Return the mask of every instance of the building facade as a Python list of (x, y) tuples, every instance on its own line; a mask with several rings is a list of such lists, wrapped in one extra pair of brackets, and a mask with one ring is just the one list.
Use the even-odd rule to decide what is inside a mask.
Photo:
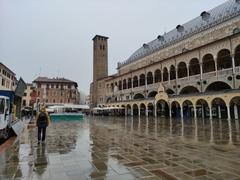
[(37, 101), (41, 103), (50, 104), (79, 104), (80, 98), (80, 94), (77, 88), (78, 88), (78, 84), (76, 82), (63, 78), (52, 78), (42, 77), (38, 77), (37, 79), (33, 81), (33, 85), (34, 85), (37, 96)]
[(17, 81), (15, 73), (13, 72), (6, 66), (0, 62), (0, 90), (6, 90), (15, 91), (16, 85), (17, 85)]
[(240, 41), (240, 0), (230, 0), (211, 10), (202, 12), (199, 16), (188, 22), (182, 25), (177, 25), (176, 28), (166, 34), (157, 36), (153, 41), (144, 44), (125, 61), (118, 64), (118, 70), (117, 74), (106, 77), (98, 81), (101, 85), (97, 91), (97, 106), (109, 106), (120, 107), (124, 109), (123, 115), (156, 115), (175, 117), (207, 117), (211, 118), (215, 117), (222, 118), (234, 118), (238, 119), (240, 110)]
[(31, 106), (33, 105), (31, 101), (32, 101), (32, 96), (31, 96), (34, 89), (33, 84), (31, 83), (27, 83), (26, 86), (27, 87), (24, 92), (24, 95), (22, 99), (22, 107)]
[(93, 41), (93, 81), (90, 86), (91, 103), (90, 106), (93, 107), (97, 106), (98, 100), (100, 99), (104, 99), (105, 97), (100, 91), (100, 89), (105, 88), (105, 85), (101, 83), (100, 80), (106, 78), (108, 75), (108, 37), (97, 35), (92, 39)]

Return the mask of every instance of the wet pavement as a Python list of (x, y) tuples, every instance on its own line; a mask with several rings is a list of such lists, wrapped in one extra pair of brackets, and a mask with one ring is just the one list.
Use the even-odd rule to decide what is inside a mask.
[(121, 180), (142, 179), (164, 179), (168, 180), (180, 179), (187, 180), (196, 179), (200, 180), (205, 179), (222, 179), (235, 180), (240, 179), (240, 137), (239, 120), (232, 120), (231, 122), (226, 120), (186, 120), (145, 118), (90, 117), (92, 118), (86, 118), (81, 121), (68, 121), (52, 122), (50, 126), (47, 130), (47, 139), (45, 144), (37, 145), (36, 133), (36, 129), (25, 129), (21, 136), (17, 139), (10, 139), (8, 143), (13, 143), (10, 147), (6, 148), (6, 144), (0, 147), (0, 179), (28, 179), (57, 180), (105, 179)]

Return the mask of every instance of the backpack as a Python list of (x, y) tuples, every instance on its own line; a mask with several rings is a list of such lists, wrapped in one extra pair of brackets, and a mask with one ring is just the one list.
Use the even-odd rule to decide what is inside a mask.
[(47, 116), (45, 112), (40, 112), (39, 116), (38, 117), (37, 126), (42, 127), (46, 127), (47, 125)]

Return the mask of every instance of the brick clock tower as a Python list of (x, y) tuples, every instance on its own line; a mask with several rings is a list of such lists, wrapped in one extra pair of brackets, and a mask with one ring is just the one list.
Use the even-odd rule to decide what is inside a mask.
[(97, 35), (92, 39), (93, 41), (93, 81), (90, 88), (91, 102), (91, 107), (95, 107), (97, 105), (98, 91), (98, 80), (108, 76), (108, 37), (103, 36), (99, 35)]

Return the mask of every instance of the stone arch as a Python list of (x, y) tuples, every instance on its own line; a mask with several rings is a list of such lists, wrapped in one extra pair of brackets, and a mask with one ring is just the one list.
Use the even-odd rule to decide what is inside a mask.
[(147, 107), (148, 105), (148, 114), (149, 116), (153, 116), (154, 114), (154, 107), (153, 103), (148, 103)]
[(235, 119), (239, 120), (240, 116), (240, 96), (237, 96), (233, 97), (230, 101), (229, 105), (230, 105), (231, 118), (234, 119)]
[(134, 116), (138, 115), (138, 113), (139, 109), (137, 104), (133, 104), (132, 106), (133, 114)]
[(136, 94), (135, 94), (133, 99), (144, 99), (145, 98), (143, 94), (139, 93), (138, 93)]
[(187, 118), (194, 117), (194, 108), (193, 103), (189, 100), (185, 100), (182, 104), (183, 112), (183, 116)]
[(143, 103), (141, 103), (139, 107), (140, 107), (140, 115), (143, 115), (143, 117), (146, 113), (146, 105)]
[(132, 88), (132, 79), (130, 78), (128, 78), (128, 89)]
[(173, 101), (171, 104), (171, 113), (172, 117), (179, 118), (181, 117), (181, 107), (179, 102), (177, 101)]
[(200, 74), (200, 64), (198, 59), (196, 58), (194, 58), (190, 60), (189, 67), (189, 76), (192, 76)]
[(133, 78), (133, 88), (136, 87), (138, 87), (138, 78), (139, 77), (135, 76)]
[(125, 78), (123, 81), (123, 89), (124, 91), (127, 87), (127, 82)]
[(217, 57), (217, 68), (218, 70), (227, 69), (232, 67), (232, 60), (230, 50), (226, 49), (223, 49), (219, 51)]
[(155, 81), (155, 83), (161, 82), (161, 75), (162, 77), (161, 72), (159, 69), (157, 69), (154, 74), (155, 79), (154, 77)]
[(118, 82), (118, 90), (122, 90), (122, 81), (120, 79)]
[(238, 45), (235, 50), (234, 57), (235, 64), (236, 68), (238, 66), (240, 66), (240, 45)]
[(174, 65), (171, 65), (170, 70), (170, 80), (172, 80), (176, 79), (176, 70)]
[(187, 71), (187, 66), (185, 62), (180, 62), (178, 65), (178, 78), (182, 78), (187, 77), (188, 73), (187, 74), (188, 69)]
[(230, 85), (224, 82), (220, 81), (215, 81), (217, 82), (214, 82), (208, 85), (205, 91), (205, 92), (212, 91), (220, 91), (225, 90), (232, 89)]
[(166, 90), (166, 92), (168, 95), (172, 95), (175, 94), (174, 90), (173, 90), (169, 88), (169, 89)]
[(106, 101), (106, 103), (110, 103), (112, 98), (110, 97), (108, 97)]
[(154, 97), (157, 95), (157, 91), (151, 91), (148, 95), (149, 98)]
[(147, 75), (147, 82), (148, 86), (149, 84), (153, 84), (153, 76), (152, 72), (148, 72)]
[(167, 102), (168, 101), (166, 101), (162, 99), (161, 99), (157, 101), (156, 106), (157, 110), (156, 108), (157, 112), (157, 115), (164, 117), (168, 117), (169, 115), (169, 106)]
[(226, 118), (228, 117), (227, 112), (226, 102), (221, 98), (219, 97), (214, 98), (211, 102), (213, 115), (213, 117), (220, 118)]
[(215, 63), (214, 58), (212, 54), (206, 54), (205, 56), (204, 54), (202, 61), (202, 65), (203, 73), (205, 73), (212, 72), (216, 70), (215, 67)]
[(163, 73), (163, 81), (168, 81), (169, 76), (168, 75), (168, 69), (165, 67), (164, 66)]
[(141, 74), (139, 80), (139, 84), (140, 86), (144, 86), (145, 84), (145, 74)]
[(198, 88), (197, 88), (193, 86), (187, 86), (183, 88), (182, 88), (180, 92), (180, 94), (190, 94), (199, 93), (199, 92)]
[(127, 115), (131, 115), (131, 105), (129, 104), (126, 105), (127, 111)]
[(197, 117), (201, 117), (204, 118), (208, 116), (209, 116), (209, 106), (208, 102), (204, 99), (199, 99), (197, 100), (195, 106), (196, 104), (196, 109)]

